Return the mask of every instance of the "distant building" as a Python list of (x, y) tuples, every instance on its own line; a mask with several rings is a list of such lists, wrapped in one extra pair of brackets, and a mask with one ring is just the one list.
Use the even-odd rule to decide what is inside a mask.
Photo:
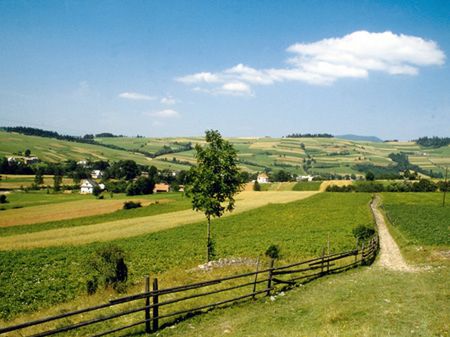
[(297, 177), (297, 181), (309, 181), (309, 182), (313, 181), (314, 177), (315, 176), (307, 175), (305, 176), (299, 176)]
[(18, 162), (17, 158), (13, 157), (8, 157), (7, 159), (8, 163), (13, 163)]
[(179, 185), (179, 187), (178, 191), (180, 192), (184, 192), (185, 190), (185, 186), (183, 185)]
[(28, 165), (34, 164), (39, 162), (39, 158), (35, 156), (31, 157), (25, 157), (24, 159), (24, 163)]
[(161, 184), (155, 184), (155, 186), (153, 190), (154, 193), (169, 192), (170, 190), (170, 186), (168, 184), (164, 183), (159, 183)]
[(103, 172), (100, 170), (92, 170), (91, 173), (91, 177), (94, 179), (99, 179), (103, 177)]
[(78, 161), (77, 164), (78, 165), (84, 167), (86, 167), (88, 163), (86, 160), (80, 160), (82, 161)]
[(257, 182), (261, 184), (269, 183), (269, 178), (267, 174), (263, 172), (263, 173), (258, 174), (257, 178)]
[(80, 194), (92, 194), (94, 190), (95, 187), (98, 187), (103, 190), (104, 188), (105, 190), (105, 185), (103, 184), (99, 184), (95, 181), (92, 179), (87, 179), (83, 180), (80, 186)]

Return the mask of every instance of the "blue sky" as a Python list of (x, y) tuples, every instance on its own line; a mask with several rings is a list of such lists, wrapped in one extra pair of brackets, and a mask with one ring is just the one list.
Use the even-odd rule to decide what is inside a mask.
[(219, 129), (225, 136), (280, 136), (295, 132), (320, 132), (374, 135), (384, 138), (412, 139), (424, 135), (450, 136), (450, 1), (100, 1), (14, 1), (0, 0), (0, 125), (29, 125), (71, 134), (107, 132), (157, 137), (200, 135), (208, 128)]

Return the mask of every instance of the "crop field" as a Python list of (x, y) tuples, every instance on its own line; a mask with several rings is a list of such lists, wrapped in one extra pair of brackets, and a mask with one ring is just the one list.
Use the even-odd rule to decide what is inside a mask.
[[(382, 143), (363, 141), (352, 141), (336, 138), (232, 138), (228, 139), (237, 150), (243, 170), (254, 172), (259, 172), (269, 169), (275, 171), (281, 169), (300, 175), (305, 173), (324, 174), (363, 174), (355, 169), (354, 164), (370, 164), (385, 166), (393, 163), (387, 156), (391, 153), (406, 152), (410, 158), (411, 163), (428, 170), (444, 173), (446, 166), (450, 165), (450, 146), (439, 148), (424, 148), (413, 142), (388, 142)], [(190, 143), (194, 145), (205, 141), (200, 137), (162, 138), (141, 138), (125, 137), (95, 138), (97, 142), (105, 144), (118, 146), (126, 150), (116, 150), (97, 145), (83, 144), (4, 132), (0, 132), (0, 155), (9, 156), (29, 148), (33, 154), (44, 160), (55, 162), (70, 159), (80, 160), (85, 159), (97, 160), (101, 159), (115, 161), (123, 159), (132, 159), (143, 165), (154, 165), (160, 169), (168, 168), (175, 170), (188, 169), (193, 161), (194, 150), (178, 152), (182, 144)], [(156, 159), (147, 157), (135, 151), (145, 151), (153, 154), (168, 148), (176, 152), (159, 155)], [(306, 173), (303, 166), (308, 159), (314, 160)]]
[[(51, 229), (8, 236), (9, 237), (0, 237), (0, 250), (5, 250), (68, 245), (79, 245), (99, 241), (107, 241), (140, 235), (187, 224), (199, 221), (203, 218), (203, 214), (189, 209), (161, 214), (129, 219), (112, 220), (98, 223)], [(302, 199), (310, 196), (317, 192), (286, 192), (282, 193), (274, 192), (259, 193), (249, 192), (242, 192), (236, 198), (236, 208), (232, 214), (240, 213), (272, 203), (284, 203)], [(12, 214), (16, 211), (21, 210), (11, 210)], [(95, 203), (99, 200), (91, 200)]]
[(385, 212), (390, 224), (390, 230), (402, 249), (406, 258), (412, 261), (423, 263), (430, 263), (435, 262), (440, 263), (444, 260), (448, 260), (448, 251), (450, 244), (450, 238), (449, 234), (450, 224), (450, 205), (447, 203), (446, 207), (442, 207), (442, 193), (383, 193), (382, 195)]
[[(19, 175), (5, 174), (1, 174), (0, 186), (0, 190), (18, 189), (22, 187), (29, 187), (33, 184), (35, 176), (33, 175)], [(53, 186), (53, 175), (44, 175), (43, 177), (44, 181), (42, 185)], [(64, 177), (62, 180), (62, 185), (73, 185), (73, 179)]]
[[(303, 200), (296, 200), (290, 194), (311, 195), (311, 192), (273, 192), (286, 196), (278, 198), (288, 203), (278, 204), (267, 204), (277, 199), (269, 192), (259, 193), (249, 192), (258, 199), (257, 195), (266, 196), (265, 204), (260, 201), (255, 203), (264, 206), (253, 210), (255, 204), (244, 207), (245, 211), (213, 221), (213, 236), (216, 241), (217, 257), (237, 257), (254, 258), (263, 253), (270, 244), (277, 244), (281, 246), (282, 261), (286, 262), (319, 255), (329, 237), (332, 252), (352, 248), (355, 243), (351, 230), (359, 224), (372, 225), (372, 218), (368, 206), (370, 195), (364, 194), (317, 194)], [(21, 235), (14, 235), (2, 238), (2, 249), (9, 249), (0, 252), (0, 261), (3, 268), (0, 274), (0, 294), (8, 300), (0, 302), (0, 314), (3, 319), (10, 319), (24, 312), (31, 312), (41, 308), (48, 308), (57, 304), (74, 300), (78, 297), (81, 304), (85, 288), (86, 276), (85, 263), (95, 250), (105, 244), (96, 242), (74, 246), (69, 241), (57, 246), (29, 249), (17, 249), (17, 246), (8, 244), (8, 240), (14, 240)], [(183, 282), (180, 275), (191, 275), (184, 272), (194, 267), (204, 260), (204, 243), (205, 221), (201, 216), (189, 224), (174, 227), (163, 226), (157, 231), (142, 233), (136, 237), (118, 238), (112, 242), (123, 248), (126, 253), (126, 261), (129, 267), (130, 287), (141, 284), (142, 277), (147, 274), (164, 274), (163, 280), (174, 280), (178, 283)], [(81, 227), (64, 228), (68, 237), (72, 236), (71, 230)], [(36, 232), (49, 235), (51, 231)], [(174, 215), (179, 212), (166, 213)]]
[[(56, 203), (49, 205), (36, 206), (23, 208), (6, 210), (1, 213), (0, 223), (0, 227), (4, 227), (35, 224), (45, 222), (63, 220), (73, 219), (109, 213), (122, 209), (124, 201), (119, 199), (99, 200), (92, 198), (89, 199), (85, 198), (85, 200), (70, 201), (62, 203)], [(138, 202), (141, 202), (142, 206), (148, 206), (151, 201), (144, 199), (133, 199)]]
[(294, 191), (317, 191), (320, 189), (322, 182), (320, 181), (314, 181), (312, 182), (299, 182), (294, 185), (293, 188)]

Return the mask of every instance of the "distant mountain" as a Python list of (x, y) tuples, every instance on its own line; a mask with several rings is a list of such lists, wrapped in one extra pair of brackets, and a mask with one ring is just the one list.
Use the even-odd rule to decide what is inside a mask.
[(345, 134), (347, 135), (343, 135), (335, 136), (335, 138), (337, 138), (344, 139), (354, 141), (362, 141), (379, 142), (383, 142), (383, 140), (375, 136), (365, 136), (349, 134)]

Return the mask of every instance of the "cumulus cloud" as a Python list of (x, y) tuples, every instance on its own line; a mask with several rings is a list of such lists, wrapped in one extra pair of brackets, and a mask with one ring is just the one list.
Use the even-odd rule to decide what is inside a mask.
[(164, 109), (164, 110), (153, 112), (146, 113), (146, 115), (159, 118), (173, 118), (180, 117), (180, 113), (174, 110), (170, 109)]
[(215, 74), (208, 72), (201, 72), (195, 74), (189, 75), (182, 77), (177, 78), (177, 81), (187, 84), (204, 83), (214, 83), (221, 82), (221, 80), (219, 76)]
[(371, 72), (381, 72), (391, 75), (418, 75), (420, 67), (444, 64), (446, 56), (436, 42), (418, 37), (392, 33), (392, 32), (373, 33), (365, 31), (357, 31), (339, 38), (331, 38), (309, 43), (296, 43), (286, 49), (293, 56), (287, 59), (288, 66), (282, 68), (256, 69), (246, 65), (240, 64), (217, 73), (203, 72), (178, 78), (180, 82), (190, 85), (194, 84), (197, 86), (192, 90), (214, 94), (229, 94), (252, 95), (251, 85), (271, 85), (277, 82), (292, 81), (304, 82), (313, 85), (331, 85), (337, 80), (343, 78), (368, 78)]
[(161, 104), (170, 105), (172, 105), (176, 104), (177, 100), (170, 96), (166, 96), (168, 97), (162, 97), (160, 101)]
[(134, 92), (123, 92), (118, 95), (118, 97), (131, 100), (155, 100), (156, 98), (156, 97), (143, 94)]

